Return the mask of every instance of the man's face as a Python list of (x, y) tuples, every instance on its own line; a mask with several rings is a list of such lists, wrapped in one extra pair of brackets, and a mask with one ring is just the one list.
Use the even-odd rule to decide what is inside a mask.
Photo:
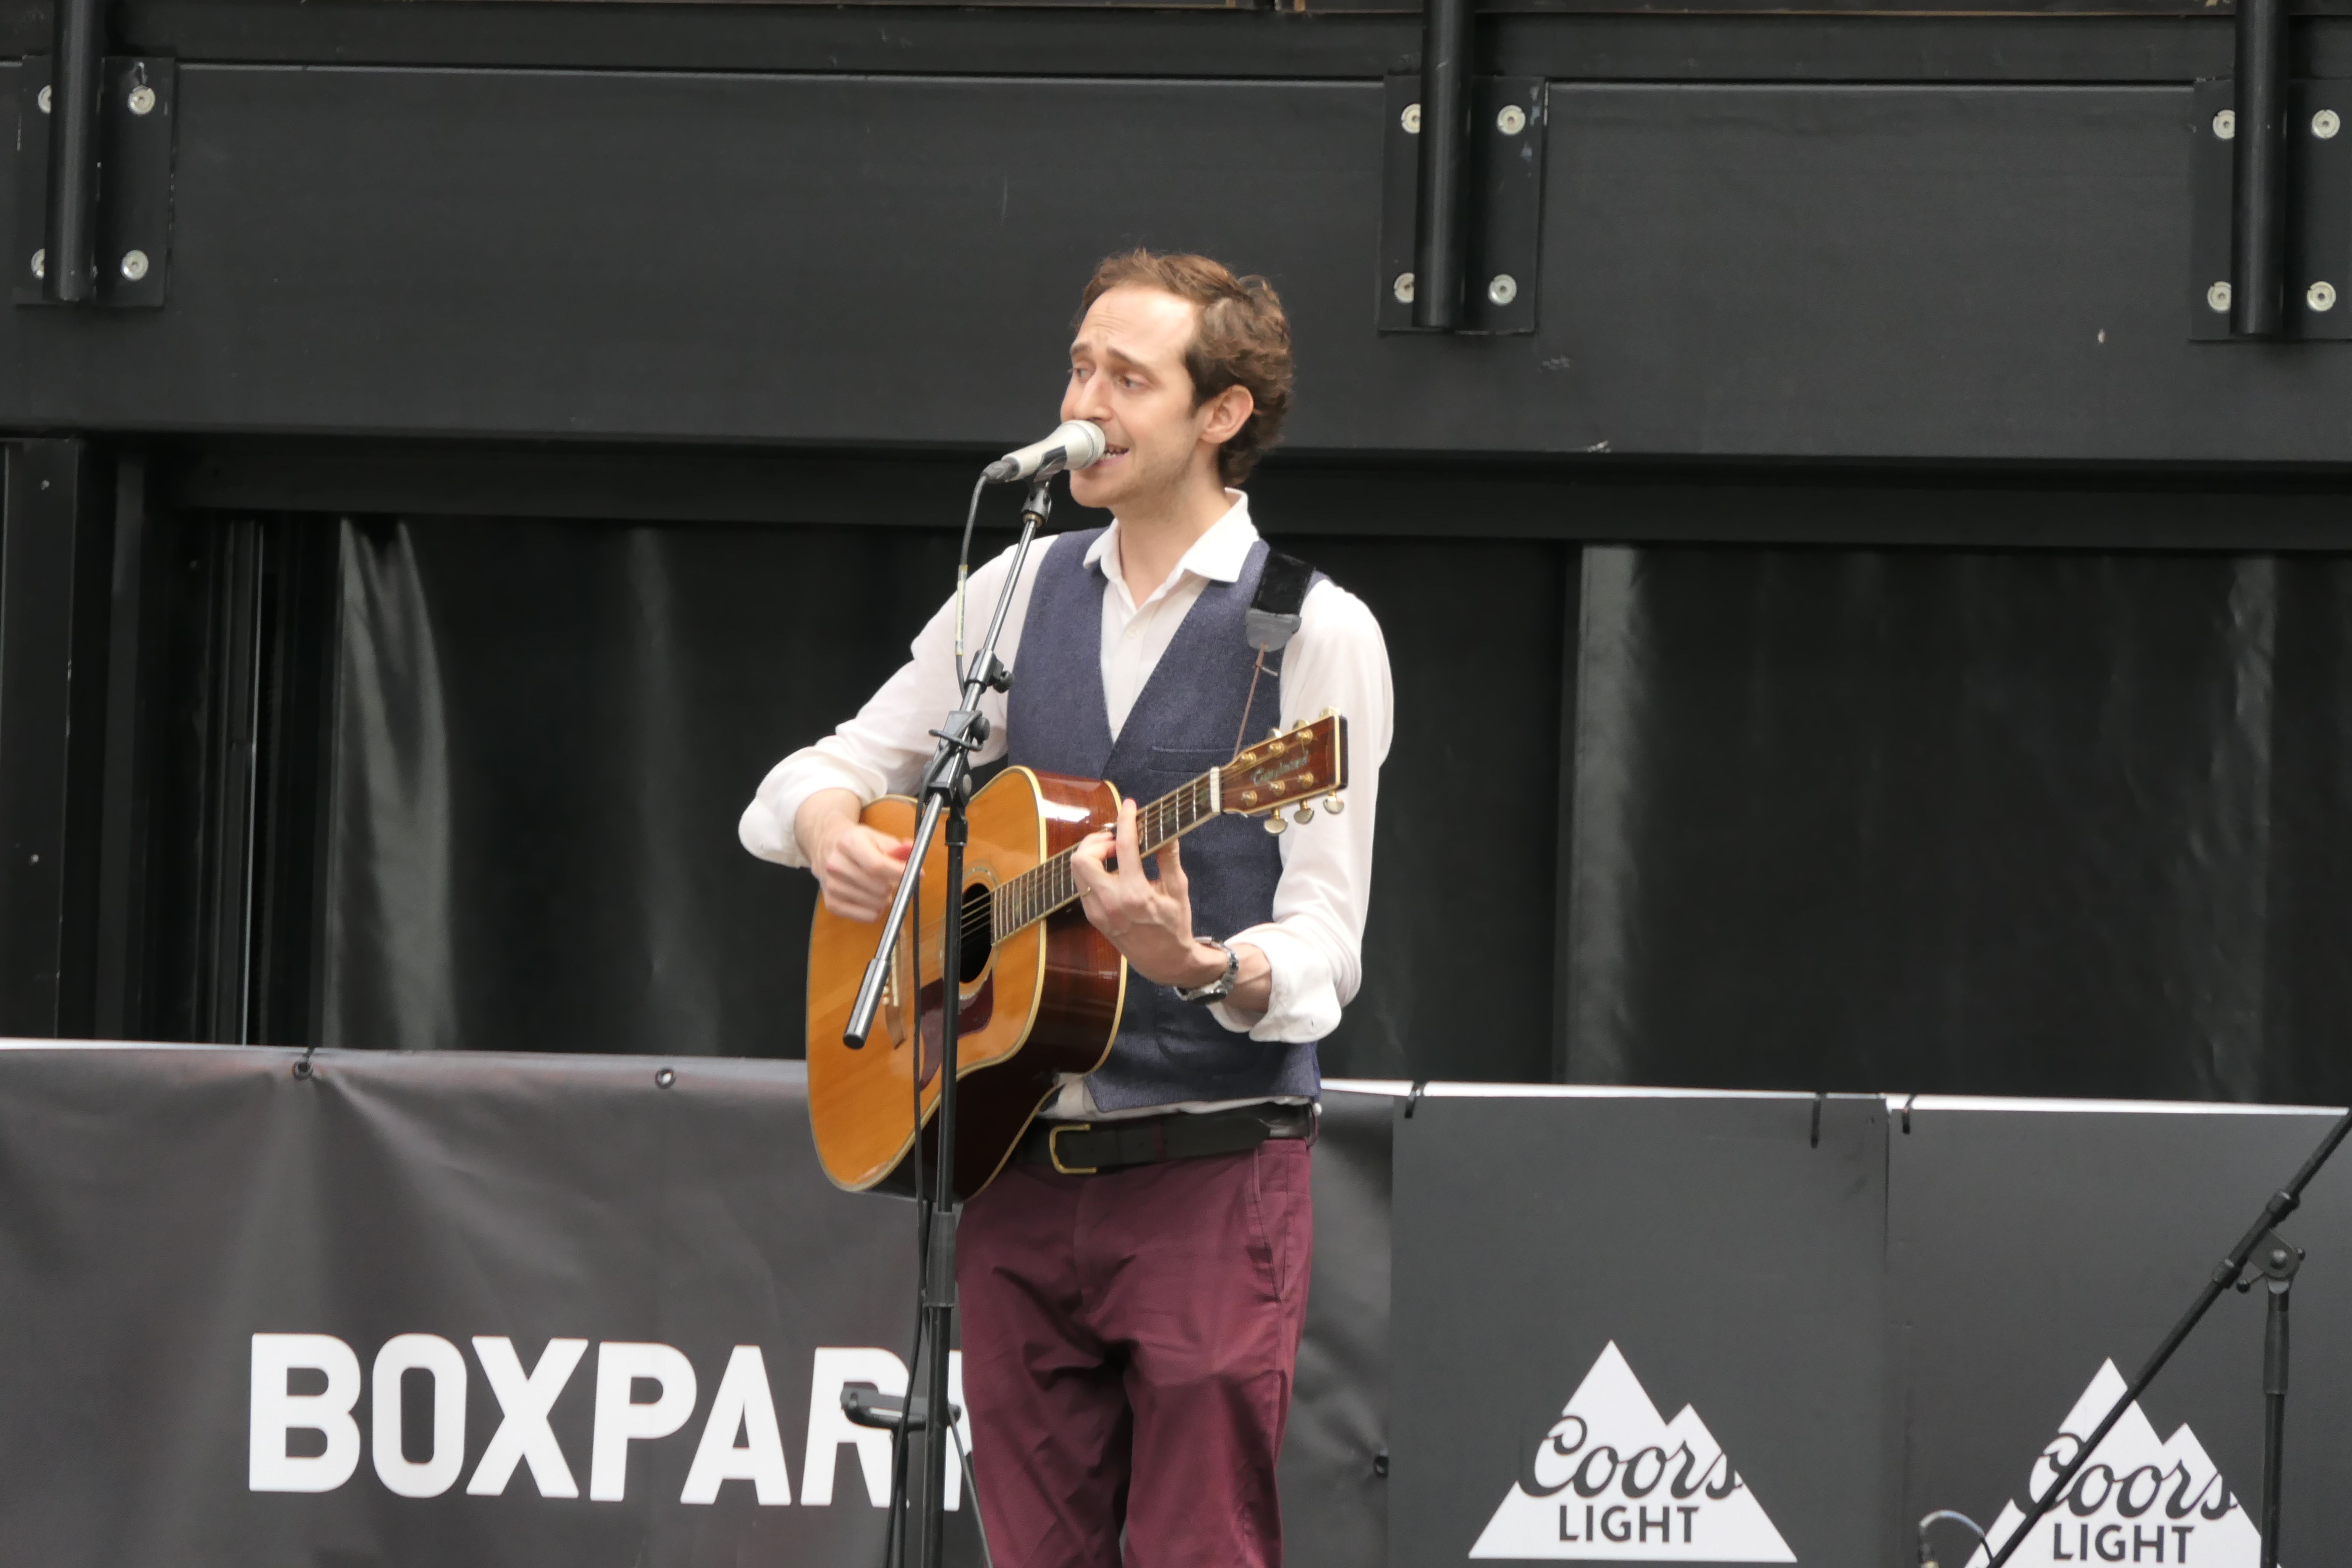
[(1211, 426), (1240, 425), (1223, 411), (1227, 397), (1213, 398), (1197, 408), (1185, 358), (1196, 324), (1199, 307), (1176, 296), (1149, 288), (1121, 287), (1106, 291), (1088, 310), (1071, 349), (1071, 373), (1061, 411), (1063, 419), (1087, 419), (1103, 428), (1109, 447), (1101, 461), (1070, 475), (1072, 498), (1084, 506), (1118, 510), (1123, 504), (1174, 493), (1183, 482)]

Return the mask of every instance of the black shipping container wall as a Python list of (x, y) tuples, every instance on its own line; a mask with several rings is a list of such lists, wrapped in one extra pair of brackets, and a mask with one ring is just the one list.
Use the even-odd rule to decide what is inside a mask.
[[(792, 1052), (810, 884), (740, 854), (732, 823), (763, 769), (868, 692), (943, 590), (967, 459), (1034, 432), (1077, 279), (1106, 251), (1136, 243), (1211, 249), (1276, 280), (1299, 332), (1300, 407), (1257, 491), (1265, 525), (1368, 598), (1389, 631), (1399, 695), (1363, 989), (1327, 1058), (1350, 1074), (2341, 1099), (2338, 805), (2347, 789), (2335, 555), (2347, 551), (2341, 343), (2198, 343), (2214, 201), (2190, 170), (2210, 131), (2194, 87), (2232, 68), (2230, 8), (2179, 0), (2053, 0), (1996, 15), (1955, 0), (1889, 8), (1496, 0), (1478, 7), (1473, 70), (1543, 83), (1538, 244), (1514, 274), (1530, 335), (1378, 332), (1397, 203), (1384, 79), (1418, 68), (1421, 19), (1407, 0), (1192, 7), (138, 2), (102, 7), (105, 50), (176, 61), (161, 305), (0, 310), (0, 423), (9, 433), (0, 723), (0, 1006), (30, 1030), (386, 1046)], [(21, 61), (55, 47), (51, 6), (0, 0), (0, 121), (37, 112)], [(2290, 53), (2299, 78), (2352, 77), (2352, 19), (2300, 10)], [(47, 222), (30, 155), (0, 163), (12, 230)]]

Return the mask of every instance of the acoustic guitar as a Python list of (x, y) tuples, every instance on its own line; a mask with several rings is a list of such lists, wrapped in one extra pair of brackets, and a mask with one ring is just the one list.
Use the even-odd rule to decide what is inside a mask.
[[(842, 1188), (912, 1194), (915, 1139), (923, 1138), (925, 1164), (934, 1161), (943, 1016), (941, 921), (951, 906), (961, 921), (956, 1193), (968, 1199), (993, 1179), (1065, 1073), (1090, 1073), (1107, 1058), (1118, 1026), (1127, 984), (1127, 961), (1079, 910), (1070, 853), (1087, 835), (1116, 824), (1118, 795), (1113, 784), (1008, 766), (970, 801), (964, 886), (954, 900), (944, 898), (945, 847), (936, 836), (927, 856), (916, 910), (893, 957), (876, 1024), (863, 1048), (850, 1049), (841, 1037), (877, 936), (878, 922), (847, 921), (819, 904), (810, 935), (806, 1047), (811, 1114), (819, 1157), (828, 1177)], [(1347, 781), (1346, 720), (1329, 712), (1244, 750), (1234, 759), (1138, 809), (1138, 843), (1146, 856), (1222, 815), (1265, 817), (1269, 832), (1283, 832), (1285, 807), (1307, 823), (1317, 803), (1337, 815)], [(899, 838), (911, 837), (919, 809), (913, 800), (891, 795), (866, 808), (862, 822)]]

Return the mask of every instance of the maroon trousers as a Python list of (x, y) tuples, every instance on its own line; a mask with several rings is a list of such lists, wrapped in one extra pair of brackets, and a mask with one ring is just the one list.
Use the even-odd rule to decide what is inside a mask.
[(972, 1458), (983, 1520), (1000, 1568), (1279, 1568), (1282, 1537), (1275, 1479), (1307, 1292), (1312, 1230), (1308, 1143), (1276, 1139), (1250, 1152), (1166, 1163), (1088, 1176), (1062, 1176), (1043, 1166), (1013, 1163), (966, 1207), (959, 1233), (964, 1389), (973, 1426)]

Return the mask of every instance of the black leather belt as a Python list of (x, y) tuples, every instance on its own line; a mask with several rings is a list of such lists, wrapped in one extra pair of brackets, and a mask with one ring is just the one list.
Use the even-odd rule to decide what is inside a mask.
[(1085, 1175), (1169, 1161), (1248, 1152), (1273, 1139), (1312, 1141), (1317, 1127), (1314, 1106), (1264, 1104), (1203, 1113), (1180, 1112), (1096, 1123), (1043, 1121), (1034, 1123), (1015, 1152), (1021, 1163), (1047, 1165), (1062, 1174)]

